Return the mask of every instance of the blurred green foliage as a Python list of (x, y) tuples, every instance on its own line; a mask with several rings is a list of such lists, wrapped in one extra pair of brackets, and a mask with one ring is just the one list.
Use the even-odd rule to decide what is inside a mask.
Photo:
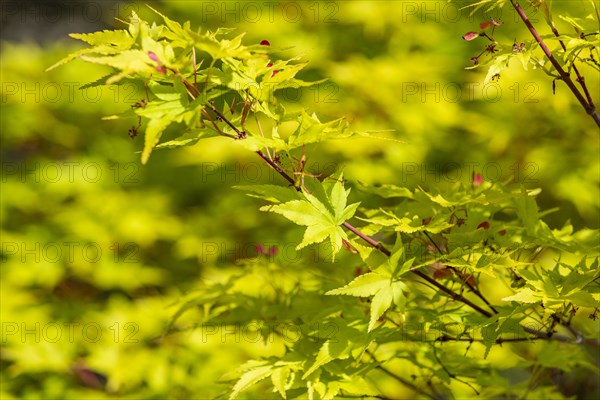
[[(44, 69), (75, 49), (72, 39), (48, 45), (2, 42), (2, 150), (2, 194), (0, 210), (3, 256), (0, 289), (2, 326), (1, 357), (2, 398), (209, 398), (226, 391), (217, 380), (247, 359), (279, 353), (283, 344), (239, 341), (231, 331), (208, 332), (193, 328), (194, 315), (184, 315), (172, 333), (165, 331), (180, 302), (206, 283), (223, 282), (248, 267), (239, 261), (256, 257), (255, 244), (276, 245), (282, 252), (301, 240), (302, 230), (273, 215), (258, 212), (259, 202), (231, 188), (241, 184), (282, 183), (252, 154), (216, 139), (171, 151), (156, 151), (146, 167), (138, 163), (143, 138), (130, 139), (128, 130), (136, 121), (102, 121), (101, 117), (126, 110), (144, 98), (144, 88), (129, 85), (83, 90), (77, 88), (109, 73), (105, 68), (77, 61), (45, 74)], [(553, 96), (551, 81), (540, 70), (525, 71), (515, 63), (489, 91), (481, 86), (486, 70), (465, 70), (471, 56), (480, 51), (460, 38), (490, 16), (453, 16), (458, 8), (445, 2), (354, 1), (350, 2), (279, 2), (271, 18), (263, 3), (259, 19), (245, 2), (170, 2), (161, 3), (159, 8), (175, 20), (188, 20), (202, 28), (232, 27), (247, 34), (243, 41), (252, 44), (267, 38), (274, 46), (295, 46), (290, 55), (305, 51), (310, 64), (302, 77), (307, 80), (329, 78), (331, 82), (288, 94), (288, 108), (308, 108), (328, 118), (347, 116), (355, 130), (381, 130), (380, 136), (404, 142), (367, 139), (322, 143), (307, 149), (307, 169), (317, 173), (333, 164), (351, 182), (443, 189), (470, 181), (472, 169), (488, 181), (510, 181), (543, 190), (538, 198), (541, 209), (559, 208), (545, 218), (551, 228), (560, 229), (569, 219), (576, 228), (600, 228), (600, 175), (598, 131), (560, 81)], [(511, 10), (504, 9), (498, 35), (521, 42), (530, 38)], [(307, 252), (289, 267), (323, 273), (346, 266), (344, 258), (331, 265)], [(555, 2), (556, 12), (579, 14), (586, 2)], [(124, 20), (133, 7), (143, 18), (158, 19), (140, 4), (132, 3), (120, 8)], [(519, 362), (496, 348), (489, 357), (508, 368)], [(241, 289), (249, 290), (266, 277), (257, 271)], [(598, 87), (598, 74), (583, 68), (589, 87)], [(247, 398), (277, 396), (260, 388)], [(381, 376), (381, 387), (393, 389), (393, 382)], [(544, 344), (539, 351), (550, 355), (553, 344)], [(88, 379), (91, 370), (107, 378)], [(315, 284), (306, 276), (303, 285)], [(461, 386), (458, 393), (473, 393)], [(514, 373), (531, 374), (526, 368)]]

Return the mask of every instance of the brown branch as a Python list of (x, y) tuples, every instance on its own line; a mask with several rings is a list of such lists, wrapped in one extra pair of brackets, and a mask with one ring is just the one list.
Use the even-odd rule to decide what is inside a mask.
[[(481, 343), (485, 343), (484, 339), (461, 338), (456, 338), (444, 335), (432, 341), (433, 342), (464, 342), (475, 343), (473, 342)], [(545, 338), (534, 336), (536, 337), (518, 338), (499, 338), (495, 339), (494, 344), (500, 344), (510, 342), (528, 342), (538, 340), (546, 340), (549, 338)]]
[[(448, 268), (457, 276), (461, 282), (465, 285), (491, 309), (494, 314), (497, 314), (498, 312), (489, 302), (478, 289), (471, 284), (468, 280), (469, 279), (464, 277), (464, 274), (460, 273), (455, 267), (451, 266), (445, 266)], [(429, 234), (427, 231), (422, 231), (428, 239), (434, 246), (440, 254), (445, 254), (442, 250)]]
[(220, 134), (220, 135), (225, 136), (232, 138), (236, 138), (233, 135), (223, 132), (216, 123), (207, 111), (203, 107), (202, 112), (209, 120), (213, 126), (215, 131)]
[(562, 67), (558, 61), (554, 56), (528, 18), (525, 12), (515, 0), (510, 0), (513, 6), (534, 38), (559, 74), (561, 78), (566, 84), (586, 111), (594, 120), (600, 128), (600, 115), (592, 103), (588, 103), (573, 82), (570, 76)]
[(301, 191), (300, 187), (296, 185), (295, 180), (290, 176), (278, 165), (271, 159), (261, 151), (259, 150), (255, 152), (273, 169), (277, 172), (293, 186), (297, 191)]
[[(493, 316), (493, 314), (485, 310), (464, 297), (458, 293), (444, 286), (431, 277), (418, 270), (410, 270), (410, 271), (445, 293), (455, 300), (459, 301), (469, 306), (481, 314), (489, 318)], [(389, 257), (391, 253), (385, 246), (366, 235), (347, 222), (343, 222), (343, 226), (354, 233), (370, 245)]]

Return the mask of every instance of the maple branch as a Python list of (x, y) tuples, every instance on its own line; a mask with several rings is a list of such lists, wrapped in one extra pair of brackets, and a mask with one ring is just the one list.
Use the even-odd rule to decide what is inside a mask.
[[(409, 271), (418, 276), (437, 288), (450, 296), (454, 300), (462, 302), (481, 314), (489, 318), (493, 316), (493, 314), (485, 310), (458, 293), (444, 286), (431, 277), (421, 271), (413, 269)], [(347, 222), (343, 222), (343, 226), (358, 236), (370, 245), (389, 257), (391, 253), (385, 246), (366, 235)]]
[[(489, 318), (494, 314), (485, 310), (464, 297), (460, 294), (446, 287), (424, 273), (418, 270), (411, 270), (412, 273), (418, 276), (448, 295), (454, 300), (459, 301), (469, 306), (481, 314)], [(382, 244), (376, 241), (363, 233), (346, 221), (342, 225), (362, 239), (370, 245), (387, 256), (391, 256), (391, 252)], [(273, 169), (293, 186), (297, 191), (301, 191), (301, 188), (290, 175), (272, 160), (259, 150), (255, 152)], [(239, 139), (245, 138), (245, 132), (239, 130), (228, 118), (218, 111), (213, 103), (208, 103), (208, 107), (223, 121), (233, 129)]]
[[(446, 294), (454, 300), (461, 302), (490, 319), (494, 314), (486, 310), (472, 302), (460, 294), (450, 289), (438, 282), (433, 278), (418, 270), (409, 270), (411, 272)], [(525, 340), (542, 339), (551, 339), (576, 344), (580, 344), (585, 343), (595, 347), (600, 348), (600, 342), (589, 338), (585, 338), (578, 332), (577, 336), (575, 340), (567, 336), (550, 333), (525, 326), (521, 327), (528, 333), (534, 335), (534, 338), (529, 338)], [(389, 257), (391, 256), (392, 252), (382, 244), (364, 233), (346, 221), (341, 225), (355, 234), (372, 247)], [(300, 187), (296, 185), (292, 177), (291, 177), (261, 151), (255, 152), (287, 181), (291, 183), (296, 190), (301, 191)], [(496, 312), (492, 305), (483, 298), (486, 304)], [(503, 342), (518, 340), (503, 339)]]
[(600, 128), (600, 115), (594, 105), (586, 100), (574, 84), (570, 76), (562, 67), (551, 51), (547, 46), (527, 16), (525, 12), (518, 3), (516, 0), (510, 0), (512, 5), (515, 9), (534, 38), (542, 50), (559, 74), (561, 78), (566, 84), (586, 111), (594, 120)]
[[(445, 266), (448, 268), (459, 278), (461, 282), (465, 285), (491, 309), (494, 314), (497, 314), (498, 312), (489, 302), (481, 292), (469, 282), (468, 277), (466, 277), (458, 271), (455, 267), (451, 266)], [(446, 254), (442, 250), (429, 234), (427, 231), (422, 231), (428, 239), (434, 246), (440, 254)]]
[[(431, 277), (419, 270), (414, 269), (409, 271), (411, 272), (446, 294), (454, 300), (463, 303), (487, 318), (491, 318), (494, 314), (484, 309), (458, 293), (448, 288)], [(559, 335), (537, 330), (526, 326), (522, 326), (524, 330), (538, 338), (544, 339), (551, 339), (578, 344), (585, 343), (589, 344), (595, 347), (600, 347), (600, 342), (578, 335), (576, 340), (563, 335)], [(364, 233), (346, 221), (341, 225), (355, 234), (372, 247), (389, 257), (391, 256), (392, 252), (382, 244)], [(298, 191), (302, 190), (292, 177), (271, 159), (261, 151), (259, 150), (255, 152), (273, 169), (287, 181)], [(237, 135), (236, 139), (241, 139), (245, 138), (245, 132), (239, 130), (228, 118), (218, 111), (211, 102), (208, 106), (219, 118), (232, 128)], [(485, 299), (481, 299), (490, 307), (495, 310)]]

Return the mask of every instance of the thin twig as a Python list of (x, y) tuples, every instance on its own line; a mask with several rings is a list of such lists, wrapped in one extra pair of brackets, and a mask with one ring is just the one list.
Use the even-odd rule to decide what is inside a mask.
[(193, 66), (194, 72), (194, 86), (198, 87), (197, 86), (197, 71), (196, 54), (195, 47), (192, 47)]
[(429, 398), (433, 400), (437, 400), (437, 397), (425, 391), (416, 385), (402, 377), (394, 373), (388, 369), (384, 367), (380, 361), (375, 357), (375, 355), (368, 350), (365, 352), (378, 364), (376, 368), (411, 389), (415, 392), (424, 395)]
[(227, 133), (223, 132), (212, 118), (208, 112), (203, 107), (202, 112), (205, 116), (206, 116), (213, 126), (214, 128), (220, 135), (225, 136), (232, 138), (235, 138), (235, 136)]
[[(497, 314), (498, 312), (489, 302), (481, 292), (469, 282), (467, 278), (463, 277), (465, 275), (458, 272), (456, 268), (451, 266), (447, 266), (461, 281), (465, 285), (478, 297), (492, 310), (494, 314)], [(429, 234), (427, 231), (422, 231), (425, 235), (438, 251), (441, 254), (445, 254), (438, 245)]]
[[(444, 335), (430, 342), (467, 342), (471, 343), (475, 342), (480, 343), (487, 343), (483, 339), (463, 338), (458, 338), (452, 337), (445, 335)], [(495, 339), (494, 344), (500, 344), (510, 342), (529, 342), (539, 340), (548, 340), (548, 338), (538, 337), (528, 337), (526, 338), (499, 338)]]
[(442, 363), (437, 354), (435, 343), (433, 345), (432, 343), (433, 354), (437, 362), (451, 379), (453, 379), (466, 385), (472, 389), (478, 397), (479, 393), (480, 394), (478, 390), (472, 385), (468, 382), (461, 379), (457, 377), (457, 375), (448, 370), (446, 366)]

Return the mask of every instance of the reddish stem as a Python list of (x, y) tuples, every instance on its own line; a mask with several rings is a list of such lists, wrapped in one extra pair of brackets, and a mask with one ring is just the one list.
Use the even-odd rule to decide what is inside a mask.
[(600, 128), (600, 115), (592, 103), (588, 103), (581, 93), (579, 91), (573, 82), (569, 74), (561, 66), (543, 40), (528, 18), (525, 12), (515, 0), (511, 0), (511, 3), (544, 53), (548, 58), (562, 79), (573, 93), (582, 106), (586, 111), (594, 120)]

